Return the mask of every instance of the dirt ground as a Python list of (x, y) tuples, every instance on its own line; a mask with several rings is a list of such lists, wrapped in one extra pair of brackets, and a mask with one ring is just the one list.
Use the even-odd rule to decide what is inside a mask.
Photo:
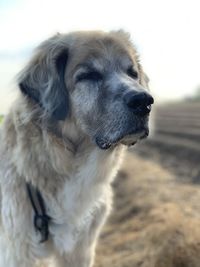
[(105, 226), (100, 238), (96, 254), (96, 260), (95, 267), (101, 267), (105, 266), (114, 267), (170, 267), (200, 267), (200, 189), (198, 185), (177, 182), (177, 177), (167, 170), (162, 167), (158, 164), (137, 155), (130, 151), (126, 156), (123, 167), (118, 176), (114, 184), (115, 192), (115, 199), (113, 212), (109, 220)]
[(200, 168), (199, 164), (200, 154), (200, 102), (181, 102), (179, 103), (168, 103), (164, 105), (156, 107), (153, 114), (153, 125), (150, 132), (153, 133), (149, 138), (135, 147), (134, 150), (135, 151), (145, 158), (153, 160), (172, 171), (180, 182), (192, 182), (198, 184), (200, 183)]

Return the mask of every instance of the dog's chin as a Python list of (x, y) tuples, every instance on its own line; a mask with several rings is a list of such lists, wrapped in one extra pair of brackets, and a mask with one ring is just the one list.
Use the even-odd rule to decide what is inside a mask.
[(107, 140), (106, 138), (98, 137), (96, 138), (96, 142), (97, 146), (101, 149), (106, 150), (112, 147), (114, 147), (120, 144), (122, 144), (126, 146), (132, 146), (136, 144), (138, 140), (140, 140), (146, 138), (149, 134), (149, 130), (147, 129), (142, 129), (142, 130), (127, 134), (125, 134), (116, 139), (111, 141), (112, 140)]

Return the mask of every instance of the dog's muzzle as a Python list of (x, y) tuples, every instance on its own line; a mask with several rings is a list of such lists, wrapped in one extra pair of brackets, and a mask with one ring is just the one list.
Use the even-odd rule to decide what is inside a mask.
[(99, 148), (104, 149), (108, 149), (112, 146), (116, 145), (120, 143), (129, 146), (134, 145), (138, 140), (143, 139), (147, 137), (149, 133), (148, 124), (148, 116), (151, 110), (151, 106), (154, 102), (153, 97), (148, 93), (144, 91), (139, 93), (134, 91), (128, 91), (123, 97), (124, 102), (128, 108), (129, 119), (128, 120), (128, 127), (126, 121), (124, 124), (124, 129), (122, 126), (121, 130), (117, 129), (117, 124), (116, 127), (116, 134), (114, 138), (108, 135), (100, 135), (96, 137), (95, 141)]

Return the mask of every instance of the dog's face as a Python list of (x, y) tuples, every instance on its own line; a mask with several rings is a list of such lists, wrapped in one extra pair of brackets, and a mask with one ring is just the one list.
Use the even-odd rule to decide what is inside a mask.
[[(74, 33), (67, 35), (59, 35), (42, 44), (39, 48), (40, 57), (36, 56), (22, 75), (20, 79), (20, 87), (23, 93), (24, 93), (33, 99), (55, 119), (65, 119), (67, 124), (67, 117), (71, 117), (87, 136), (102, 149), (107, 149), (112, 146), (121, 143), (128, 145), (134, 144), (137, 140), (148, 136), (148, 119), (153, 99), (146, 90), (147, 85), (145, 81), (145, 76), (139, 63), (137, 54), (128, 37), (124, 32), (114, 32), (110, 33), (94, 32), (83, 32), (81, 33)], [(36, 80), (40, 81), (40, 85), (34, 84)]]

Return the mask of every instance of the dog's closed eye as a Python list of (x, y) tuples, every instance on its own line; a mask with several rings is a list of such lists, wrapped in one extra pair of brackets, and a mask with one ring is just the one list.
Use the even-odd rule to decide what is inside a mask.
[(85, 72), (78, 75), (76, 80), (77, 82), (86, 81), (101, 81), (103, 78), (102, 74), (97, 71), (87, 71), (89, 72)]
[(134, 70), (132, 66), (128, 68), (127, 71), (128, 76), (134, 79), (138, 79), (138, 73)]

